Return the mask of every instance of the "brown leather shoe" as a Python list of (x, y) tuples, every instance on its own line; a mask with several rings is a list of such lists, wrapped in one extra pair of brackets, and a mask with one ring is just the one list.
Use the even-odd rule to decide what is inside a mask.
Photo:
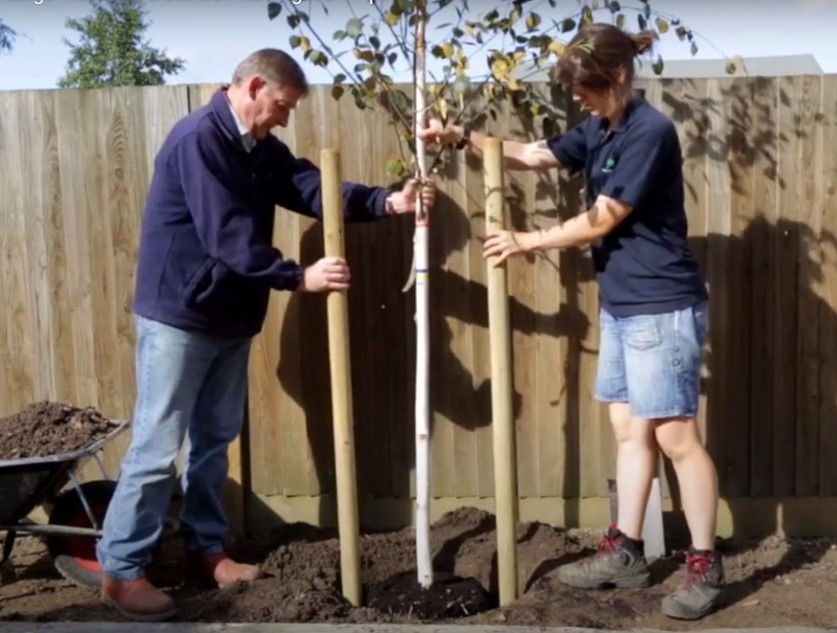
[(160, 621), (168, 619), (177, 613), (177, 609), (172, 599), (167, 595), (156, 588), (144, 578), (134, 580), (122, 581), (105, 577), (102, 586), (102, 602), (114, 608), (124, 616), (132, 620), (144, 622)]
[(229, 558), (223, 553), (212, 553), (214, 554), (190, 555), (191, 568), (199, 575), (206, 579), (211, 579), (218, 584), (219, 588), (224, 589), (232, 586), (240, 582), (251, 582), (264, 577), (264, 572), (259, 566), (240, 563), (236, 562)]

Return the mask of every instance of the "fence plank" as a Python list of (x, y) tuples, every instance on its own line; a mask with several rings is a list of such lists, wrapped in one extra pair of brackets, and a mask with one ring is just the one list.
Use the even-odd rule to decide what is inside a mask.
[(93, 212), (89, 203), (90, 192), (85, 179), (86, 160), (79, 160), (80, 156), (87, 158), (82, 148), (83, 122), (80, 91), (59, 91), (56, 95), (57, 124), (59, 131), (59, 155), (64, 221), (64, 235), (65, 251), (68, 262), (67, 277), (67, 287), (70, 315), (76, 389), (74, 401), (81, 405), (98, 406), (99, 398), (96, 361), (94, 353), (94, 333), (91, 260), (85, 256), (91, 250), (87, 230), (89, 214)]
[[(823, 174), (818, 181), (821, 187), (821, 231), (820, 235), (821, 257), (821, 278), (822, 300), (819, 305), (818, 319), (820, 346), (818, 353), (822, 360), (820, 371), (819, 430), (819, 470), (820, 496), (832, 496), (837, 494), (837, 446), (837, 349), (833, 342), (837, 340), (837, 212), (837, 154), (833, 150), (837, 145), (837, 76), (831, 75), (823, 77), (822, 90), (821, 152), (822, 168), (816, 170)], [(816, 452), (818, 448), (807, 446), (808, 451)]]
[(812, 165), (822, 165), (822, 77), (793, 77), (792, 84), (793, 137), (796, 149), (791, 155), (796, 173), (788, 178), (795, 202), (793, 209), (797, 226), (797, 328), (796, 405), (790, 412), (797, 422), (785, 421), (790, 428), (787, 434), (794, 433), (795, 455), (795, 486), (792, 493), (798, 496), (811, 496), (819, 493), (819, 453), (810, 449), (818, 446), (820, 437), (819, 378), (821, 363), (819, 329), (810, 325), (816, 323), (823, 294), (821, 250), (823, 169), (811, 169)]
[(773, 313), (773, 301), (776, 292), (772, 282), (777, 262), (772, 250), (772, 228), (777, 220), (778, 165), (779, 143), (777, 132), (778, 84), (775, 79), (757, 78), (754, 85), (753, 96), (751, 138), (758, 140), (754, 161), (754, 217), (745, 234), (753, 261), (751, 327), (750, 331), (751, 411), (751, 496), (770, 496), (773, 492), (774, 407), (771, 400), (774, 387), (772, 374), (766, 368), (777, 367), (776, 342), (778, 328)]
[(10, 414), (26, 406), (38, 395), (35, 388), (38, 359), (34, 355), (34, 338), (37, 334), (33, 327), (33, 316), (28, 298), (33, 281), (29, 278), (25, 220), (29, 202), (26, 197), (27, 179), (31, 176), (25, 172), (20, 158), (24, 152), (20, 130), (30, 122), (30, 114), (25, 110), (24, 93), (5, 94), (0, 111), (0, 123), (3, 132), (1, 144), (4, 150), (2, 178), (4, 200), (2, 233), (3, 245), (1, 277), (3, 286), (4, 304), (5, 351), (6, 389), (1, 405), (6, 413)]
[(706, 156), (706, 183), (705, 187), (707, 220), (704, 233), (695, 227), (695, 233), (703, 246), (699, 250), (704, 257), (703, 268), (710, 292), (709, 311), (709, 340), (707, 351), (711, 373), (706, 388), (702, 390), (700, 405), (700, 424), (702, 434), (709, 449), (721, 455), (716, 466), (719, 472), (719, 485), (723, 485), (726, 479), (729, 458), (721, 448), (724, 444), (718, 436), (725, 433), (723, 423), (734, 423), (726, 414), (713, 408), (712, 414), (720, 419), (710, 418), (706, 401), (727, 402), (733, 389), (729, 373), (732, 342), (729, 335), (731, 330), (731, 300), (728, 283), (732, 277), (729, 243), (732, 219), (731, 175), (729, 162), (733, 154), (730, 145), (729, 121), (723, 106), (730, 98), (723, 93), (728, 92), (731, 81), (708, 80), (705, 107), (708, 117), (705, 152)]
[(778, 93), (777, 131), (779, 141), (778, 164), (778, 196), (775, 221), (771, 237), (771, 251), (774, 265), (771, 280), (771, 325), (776, 328), (770, 342), (774, 347), (776, 356), (772, 374), (773, 434), (772, 474), (773, 478), (773, 493), (777, 495), (792, 494), (794, 487), (795, 461), (795, 437), (797, 394), (795, 379), (789, 381), (787, 375), (796, 377), (798, 325), (797, 315), (798, 291), (797, 269), (799, 258), (799, 233), (807, 229), (798, 222), (799, 205), (805, 202), (797, 194), (798, 179), (802, 176), (796, 158), (800, 139), (795, 128), (793, 94), (795, 87), (793, 77), (777, 77)]
[[(710, 266), (715, 266), (714, 257), (722, 257), (728, 265), (712, 278), (714, 283), (710, 289), (713, 317), (710, 327), (711, 347), (707, 362), (709, 377), (707, 404), (707, 444), (716, 461), (721, 492), (726, 497), (747, 496), (750, 487), (751, 434), (750, 400), (751, 396), (750, 321), (753, 309), (751, 286), (753, 281), (752, 246), (748, 237), (754, 218), (754, 160), (756, 151), (760, 151), (751, 135), (751, 117), (753, 85), (749, 79), (736, 78), (726, 81), (722, 99), (728, 177), (722, 187), (713, 193), (720, 198), (729, 191), (728, 220), (723, 227), (726, 231), (708, 234)], [(724, 311), (714, 312), (720, 294), (722, 299)]]
[(45, 399), (51, 394), (62, 400), (72, 400), (75, 395), (75, 385), (72, 373), (73, 344), (70, 329), (66, 275), (67, 267), (63, 236), (62, 190), (60, 186), (58, 140), (54, 94), (44, 95), (30, 92), (21, 94), (20, 102), (33, 119), (33, 124), (20, 126), (21, 144), (20, 162), (25, 175), (24, 206), (29, 210), (23, 216), (27, 258), (30, 313), (34, 316), (32, 346), (35, 381), (35, 399)]

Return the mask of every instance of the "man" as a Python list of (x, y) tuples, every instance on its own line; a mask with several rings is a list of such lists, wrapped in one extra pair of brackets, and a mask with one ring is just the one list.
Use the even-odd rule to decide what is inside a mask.
[[(308, 89), (303, 71), (291, 57), (276, 49), (263, 49), (252, 54), (237, 67), (230, 85), (218, 90), (207, 105), (186, 116), (174, 126), (157, 155), (142, 225), (134, 308), (137, 331), (137, 400), (134, 413), (132, 443), (124, 459), (117, 489), (109, 507), (97, 551), (104, 573), (101, 599), (127, 617), (138, 620), (164, 620), (177, 612), (173, 600), (146, 580), (144, 572), (161, 531), (175, 481), (174, 463), (188, 430), (191, 445), (183, 482), (184, 494), (181, 521), (190, 567), (223, 587), (261, 577), (261, 569), (229, 560), (222, 547), (229, 528), (221, 501), (228, 471), (227, 448), (240, 431), (246, 401), (248, 357), (252, 339), (263, 325), (271, 289), (304, 292), (325, 292), (349, 288), (350, 274), (346, 261), (328, 256), (306, 267), (284, 257), (271, 243), (276, 205), (312, 217), (322, 217), (321, 172), (311, 163), (293, 156), (287, 146), (270, 133), (275, 126), (286, 126), (292, 111)], [(344, 182), (342, 191), (347, 221), (369, 221), (395, 214), (414, 212), (420, 187), (412, 180), (399, 192)], [(433, 187), (421, 187), (422, 200), (428, 208), (436, 201)]]

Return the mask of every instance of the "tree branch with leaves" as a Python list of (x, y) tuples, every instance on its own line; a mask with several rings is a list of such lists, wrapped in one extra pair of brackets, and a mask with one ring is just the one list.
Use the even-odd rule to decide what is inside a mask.
[(0, 22), (0, 53), (12, 51), (17, 32), (1, 19)]
[[(674, 15), (655, 11), (648, 0), (632, 2), (585, 0), (580, 3), (554, 0), (502, 0), (484, 14), (472, 10), (468, 0), (428, 0), (427, 31), (428, 51), (442, 71), (435, 74), (428, 69), (428, 107), (437, 118), (455, 123), (465, 120), (479, 130), (489, 118), (496, 119), (504, 103), (546, 131), (556, 129), (562, 105), (553, 103), (532, 78), (546, 77), (569, 40), (582, 25), (596, 21), (610, 21), (623, 28), (652, 29), (683, 42), (693, 56), (697, 54), (701, 37)], [(329, 72), (332, 78), (332, 95), (337, 100), (349, 96), (360, 110), (372, 109), (383, 114), (394, 128), (400, 141), (400, 155), (389, 160), (386, 174), (397, 181), (413, 171), (416, 152), (413, 132), (416, 113), (412, 86), (397, 83), (394, 77), (412, 75), (416, 48), (414, 29), (420, 4), (415, 0), (376, 0), (368, 4), (346, 0), (345, 5), (352, 17), (328, 37), (314, 26), (335, 10), (335, 2), (310, 2), (298, 4), (290, 0), (268, 2), (268, 18), (277, 20), (282, 14), (291, 30), (289, 47), (301, 51), (306, 62)], [(661, 74), (665, 63), (659, 54), (650, 63), (655, 74)], [(442, 156), (440, 152), (430, 170), (436, 169)], [(731, 61), (726, 71), (735, 72)]]

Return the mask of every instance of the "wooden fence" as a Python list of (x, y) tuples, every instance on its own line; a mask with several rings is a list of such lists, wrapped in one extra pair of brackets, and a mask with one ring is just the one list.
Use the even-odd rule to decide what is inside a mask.
[[(646, 81), (647, 98), (675, 118), (683, 142), (691, 235), (711, 293), (711, 340), (706, 364), (701, 425), (720, 474), (723, 503), (721, 531), (837, 533), (837, 140), (837, 75), (824, 76)], [(131, 311), (139, 223), (156, 150), (175, 120), (207, 101), (215, 85), (78, 91), (9, 92), (0, 94), (0, 342), (0, 415), (15, 412), (35, 400), (48, 398), (95, 406), (111, 417), (130, 418), (134, 397), (134, 335)], [(566, 524), (601, 524), (607, 520), (607, 480), (614, 474), (614, 448), (605, 411), (592, 397), (598, 343), (597, 290), (587, 252), (575, 249), (509, 263), (521, 517)], [(439, 180), (444, 195), (431, 224), (431, 374), (434, 515), (463, 503), (493, 508), (487, 294), (480, 239), (483, 229), (481, 165), (460, 156)], [(276, 520), (334, 521), (334, 489), (325, 298), (274, 292), (266, 324), (253, 349), (248, 431), (234, 454), (232, 491), (247, 503), (246, 517), (254, 530)], [(349, 225), (347, 249), (354, 280), (349, 294), (354, 398), (362, 519), (370, 527), (408, 523), (411, 517), (414, 353), (413, 294), (401, 291), (411, 269), (411, 218), (394, 218), (371, 225)], [(295, 114), (288, 129), (276, 131), (298, 155), (317, 160), (322, 146), (340, 149), (345, 179), (383, 184), (385, 159), (397, 152), (397, 140), (377, 115), (357, 111), (349, 100), (334, 103), (327, 87), (317, 86)], [(549, 225), (581, 209), (580, 182), (562, 175), (508, 175), (509, 223), (518, 228)], [(310, 263), (323, 254), (322, 226), (279, 209), (274, 242), (288, 256)], [(536, 133), (508, 115), (489, 131), (521, 139), (536, 139)], [(676, 490), (664, 486), (668, 507), (677, 507)], [(108, 460), (116, 466), (124, 441)]]

